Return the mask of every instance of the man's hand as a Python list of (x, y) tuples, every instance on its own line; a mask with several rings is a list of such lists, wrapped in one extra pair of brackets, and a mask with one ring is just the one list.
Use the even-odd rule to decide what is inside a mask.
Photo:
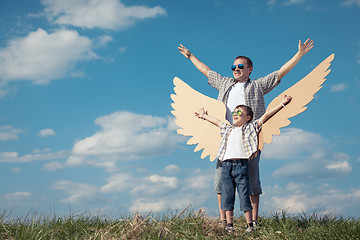
[(301, 54), (304, 55), (308, 52), (309, 52), (309, 50), (313, 48), (313, 40), (307, 39), (304, 43), (303, 45), (300, 39), (299, 42), (298, 49)]
[(304, 43), (303, 45), (300, 39), (299, 41), (298, 48), (298, 52), (286, 63), (279, 69), (278, 76), (278, 81), (279, 81), (295, 66), (302, 57), (304, 55), (312, 49), (314, 45), (313, 44), (313, 40), (307, 39)]
[(185, 57), (189, 59), (191, 55), (191, 52), (181, 44), (180, 43), (180, 47), (178, 47), (179, 50), (181, 54), (185, 56)]

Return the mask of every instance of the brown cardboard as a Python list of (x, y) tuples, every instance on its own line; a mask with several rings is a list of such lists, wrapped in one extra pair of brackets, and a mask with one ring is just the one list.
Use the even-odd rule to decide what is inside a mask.
[[(187, 142), (188, 145), (197, 144), (194, 150), (195, 152), (203, 149), (201, 156), (202, 159), (209, 155), (210, 161), (215, 161), (221, 138), (219, 128), (205, 120), (199, 119), (195, 116), (195, 111), (203, 107), (207, 111), (209, 115), (218, 119), (223, 122), (228, 122), (225, 118), (226, 114), (226, 106), (221, 102), (204, 95), (193, 89), (179, 78), (175, 77), (173, 81), (175, 86), (174, 89), (175, 94), (170, 95), (173, 101), (172, 105), (173, 109), (172, 113), (176, 118), (175, 122), (180, 128), (177, 132), (182, 135), (191, 137)], [(333, 53), (301, 80), (274, 99), (269, 105), (267, 109), (271, 109), (280, 103), (284, 95), (288, 95), (292, 96), (292, 101), (288, 104), (265, 123), (259, 135), (259, 149), (263, 149), (264, 143), (272, 143), (272, 135), (279, 135), (282, 127), (288, 126), (291, 122), (289, 118), (293, 117), (306, 110), (306, 105), (312, 101), (314, 94), (322, 88), (322, 84), (325, 80), (330, 71), (329, 67), (331, 62), (335, 58)]]

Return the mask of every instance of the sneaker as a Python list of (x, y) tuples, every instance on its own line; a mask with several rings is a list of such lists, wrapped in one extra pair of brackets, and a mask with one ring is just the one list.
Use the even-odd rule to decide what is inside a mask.
[(219, 224), (220, 226), (225, 227), (227, 223), (227, 221), (225, 220), (221, 220), (221, 222)]
[(232, 224), (227, 224), (226, 228), (225, 226), (225, 231), (229, 233), (231, 233), (235, 231), (235, 229)]
[(259, 226), (259, 225), (257, 221), (253, 221), (252, 224), (253, 222), (253, 226), (256, 230)]
[(247, 227), (247, 230), (246, 228), (245, 233), (251, 233), (251, 232), (255, 231), (255, 228), (253, 227)]

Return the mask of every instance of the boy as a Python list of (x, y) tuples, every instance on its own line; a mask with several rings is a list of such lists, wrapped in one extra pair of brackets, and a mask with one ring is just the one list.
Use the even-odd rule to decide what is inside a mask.
[(238, 105), (231, 114), (233, 119), (233, 125), (226, 124), (208, 115), (203, 107), (194, 113), (196, 117), (206, 120), (220, 128), (222, 138), (218, 152), (217, 157), (222, 163), (222, 191), (221, 206), (225, 213), (227, 223), (225, 229), (229, 232), (234, 231), (232, 218), (235, 199), (235, 190), (237, 189), (240, 201), (240, 210), (244, 212), (245, 217), (248, 226), (245, 232), (251, 232), (253, 229), (252, 208), (249, 195), (248, 161), (250, 161), (253, 154), (257, 152), (258, 148), (258, 135), (263, 124), (273, 115), (291, 101), (291, 96), (285, 95), (281, 104), (270, 110), (257, 120), (251, 123), (253, 116), (253, 112), (250, 107), (243, 105)]

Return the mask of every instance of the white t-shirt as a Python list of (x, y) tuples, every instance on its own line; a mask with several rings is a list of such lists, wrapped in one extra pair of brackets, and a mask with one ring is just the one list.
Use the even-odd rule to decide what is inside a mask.
[(234, 127), (230, 133), (229, 137), (228, 138), (227, 144), (224, 157), (223, 156), (223, 160), (232, 159), (244, 158), (245, 160), (247, 157), (244, 150), (243, 141), (243, 132), (241, 127)]
[(238, 82), (231, 87), (226, 105), (227, 107), (226, 119), (230, 122), (231, 126), (233, 123), (233, 119), (231, 115), (231, 112), (233, 112), (236, 106), (241, 105), (245, 105), (244, 91), (244, 87), (245, 83), (240, 83)]

